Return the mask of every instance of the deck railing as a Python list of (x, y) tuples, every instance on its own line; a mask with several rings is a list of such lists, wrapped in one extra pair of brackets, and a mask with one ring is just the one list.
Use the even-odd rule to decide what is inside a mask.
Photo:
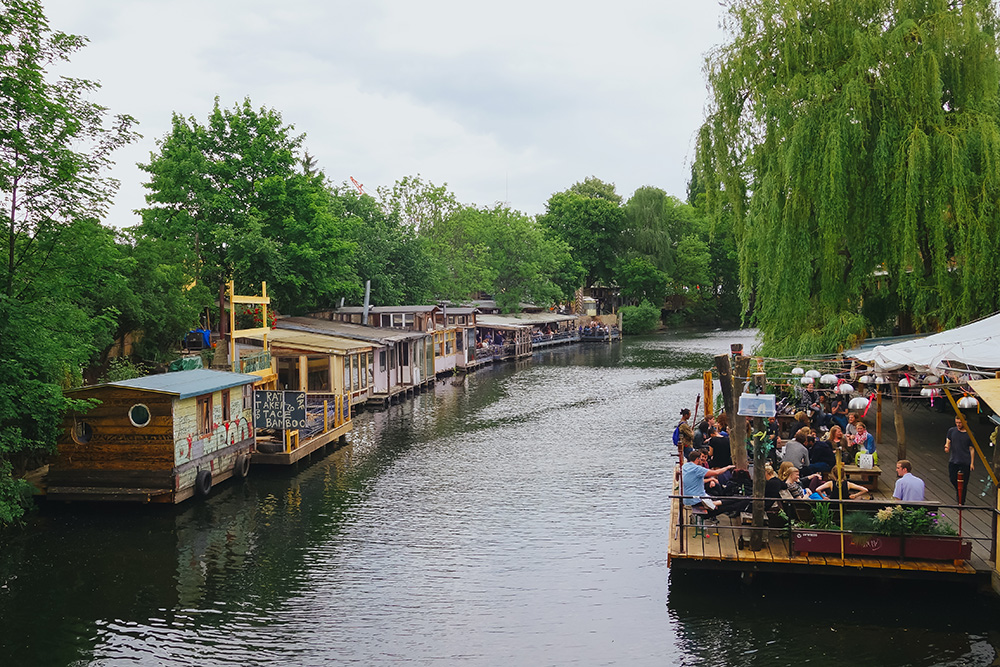
[[(811, 500), (805, 498), (794, 499), (752, 496), (707, 496), (714, 501), (745, 501), (743, 513), (752, 513), (755, 502), (763, 503), (767, 509), (764, 526), (716, 523), (711, 526), (713, 530), (736, 531), (750, 533), (763, 530), (764, 534), (777, 532), (786, 539), (789, 555), (794, 554), (792, 531), (807, 532), (820, 531), (844, 536), (844, 540), (850, 541), (856, 534), (859, 539), (866, 537), (894, 537), (904, 541), (903, 551), (897, 558), (899, 562), (922, 559), (905, 555), (905, 540), (924, 537), (951, 537), (961, 542), (988, 543), (991, 563), (996, 557), (996, 535), (967, 530), (962, 517), (967, 512), (989, 512), (991, 525), (995, 525), (1000, 513), (997, 509), (986, 506), (963, 505), (876, 499), (867, 500), (849, 499), (845, 500), (835, 499)], [(945, 509), (958, 516), (948, 518), (957, 520), (956, 536), (922, 534), (876, 535), (868, 531), (860, 532), (842, 529), (839, 508), (842, 504), (845, 511), (872, 510), (900, 506), (913, 509), (920, 508), (934, 509), (936, 514)], [(796, 521), (793, 517), (793, 503), (805, 507), (817, 506), (824, 503), (829, 503), (836, 520), (836, 525), (828, 528), (819, 528)], [(686, 520), (684, 499), (699, 499), (705, 496), (673, 494), (669, 498), (677, 504), (678, 555), (688, 554), (686, 528), (703, 528), (704, 524)], [(768, 519), (778, 516), (778, 512), (784, 513), (785, 526), (773, 526)]]

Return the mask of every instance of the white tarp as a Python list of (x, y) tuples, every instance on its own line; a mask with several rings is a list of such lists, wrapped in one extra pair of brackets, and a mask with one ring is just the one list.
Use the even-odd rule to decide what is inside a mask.
[(959, 364), (979, 369), (1000, 369), (1000, 313), (981, 320), (919, 339), (881, 346), (855, 355), (857, 359), (874, 365), (877, 370), (890, 371), (905, 367), (912, 367), (921, 372), (940, 370)]

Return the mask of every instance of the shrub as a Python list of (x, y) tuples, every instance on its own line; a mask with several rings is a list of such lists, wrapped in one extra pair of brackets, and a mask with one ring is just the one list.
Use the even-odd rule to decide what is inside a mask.
[(644, 301), (637, 306), (628, 306), (621, 308), (623, 334), (640, 334), (647, 333), (655, 329), (659, 323), (660, 311), (648, 301)]

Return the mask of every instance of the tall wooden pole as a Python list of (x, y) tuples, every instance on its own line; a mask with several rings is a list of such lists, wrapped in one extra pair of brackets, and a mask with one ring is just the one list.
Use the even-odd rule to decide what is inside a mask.
[(705, 417), (707, 418), (714, 415), (713, 376), (711, 371), (703, 371), (703, 393), (705, 405)]
[[(753, 436), (752, 440), (753, 456), (753, 497), (762, 498), (765, 492), (765, 477), (764, 473), (765, 461), (765, 423), (763, 418), (755, 417), (753, 423)], [(763, 548), (763, 529), (766, 522), (764, 500), (754, 500), (753, 505), (753, 528), (750, 543), (751, 550), (758, 551)], [(766, 384), (766, 376), (762, 370), (762, 365), (758, 364), (758, 372), (754, 373), (753, 382), (758, 391), (762, 390)]]
[(728, 416), (732, 416), (734, 412), (733, 408), (732, 385), (732, 376), (731, 361), (728, 354), (715, 355), (715, 364), (718, 371), (723, 398), (724, 410)]
[(907, 458), (904, 422), (902, 410), (902, 403), (898, 383), (892, 383), (894, 418), (894, 422), (897, 445), (897, 460)]
[(742, 355), (735, 357), (735, 372), (732, 380), (733, 384), (733, 399), (734, 409), (727, 414), (730, 420), (730, 436), (731, 458), (737, 470), (748, 470), (746, 419), (737, 414), (739, 398), (743, 391), (744, 385), (748, 378), (749, 367), (751, 359)]

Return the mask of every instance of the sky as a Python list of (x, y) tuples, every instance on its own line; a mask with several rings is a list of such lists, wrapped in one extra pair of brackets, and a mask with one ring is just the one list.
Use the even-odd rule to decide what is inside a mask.
[(362, 0), (42, 0), (51, 29), (89, 37), (90, 43), (56, 72), (101, 82), (90, 100), (137, 119), (142, 139), (115, 154), (114, 176), (122, 183), (106, 222), (120, 228), (139, 222), (134, 210), (145, 206), (145, 175), (135, 164), (148, 162), (176, 113), (205, 123), (216, 97), (229, 109), (249, 96), (253, 106), (273, 108), (306, 139), (303, 144), (332, 183), (343, 183), (354, 177), (369, 194), (406, 176), (418, 175), (436, 185), (446, 184), (461, 203), (487, 207), (502, 202), (531, 215), (542, 213), (549, 197), (592, 175), (614, 184), (626, 200), (637, 188), (651, 184), (683, 200), (707, 96), (703, 67), (705, 56), (725, 38), (719, 26), (722, 10), (717, 0), (530, 1)]

